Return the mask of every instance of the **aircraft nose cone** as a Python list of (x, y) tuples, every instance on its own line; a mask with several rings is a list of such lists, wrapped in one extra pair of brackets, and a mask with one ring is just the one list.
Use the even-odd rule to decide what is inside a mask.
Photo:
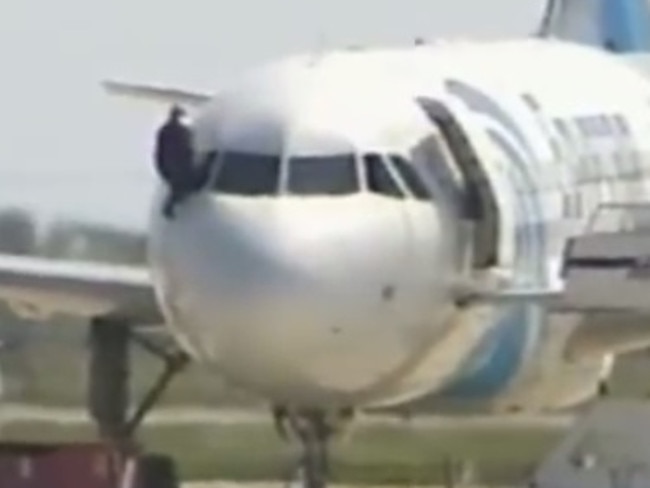
[(341, 394), (368, 389), (378, 378), (389, 377), (418, 350), (427, 346), (431, 325), (426, 318), (432, 316), (436, 304), (404, 276), (408, 253), (399, 253), (394, 228), (386, 223), (373, 203), (374, 214), (354, 200), (343, 198), (325, 202), (272, 199), (242, 199), (217, 197), (195, 202), (187, 217), (166, 227), (155, 248), (169, 309), (173, 309), (176, 334), (197, 356), (215, 364), (239, 381), (260, 390), (288, 393), (297, 389), (312, 391), (315, 396)]
[(234, 202), (221, 200), (214, 208), (211, 230), (206, 230), (198, 246), (205, 247), (199, 254), (212, 255), (211, 262), (202, 272), (213, 297), (213, 303), (222, 303), (220, 316), (231, 321), (234, 327), (262, 328), (266, 330), (275, 328), (275, 333), (295, 327), (299, 328), (332, 314), (331, 301), (346, 295), (346, 284), (354, 273), (355, 258), (351, 238), (358, 232), (340, 221), (333, 225), (315, 215), (307, 219), (299, 218), (287, 209), (286, 202)]

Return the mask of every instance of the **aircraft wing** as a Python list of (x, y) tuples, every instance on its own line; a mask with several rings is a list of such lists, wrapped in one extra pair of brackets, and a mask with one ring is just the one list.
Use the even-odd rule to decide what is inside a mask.
[(598, 208), (584, 233), (567, 240), (563, 256), (562, 265), (561, 288), (544, 290), (512, 288), (516, 285), (501, 282), (498, 286), (481, 286), (475, 283), (469, 283), (459, 288), (461, 306), (465, 295), (467, 301), (488, 301), (497, 302), (523, 300), (540, 302), (554, 311), (573, 311), (587, 314), (607, 312), (631, 315), (644, 315), (650, 318), (650, 219), (650, 204), (619, 204), (611, 203)]
[(562, 302), (563, 294), (562, 290), (523, 288), (522, 289), (470, 290), (459, 295), (460, 301), (475, 302), (487, 302), (497, 304), (502, 304), (528, 301), (542, 304), (555, 309), (560, 309), (571, 308)]
[(470, 282), (457, 283), (454, 289), (453, 295), (456, 302), (460, 307), (482, 304), (502, 304), (528, 302), (540, 304), (555, 311), (570, 311), (575, 308), (565, 301), (565, 290), (561, 289), (522, 287), (518, 287), (506, 285), (498, 286), (492, 286)]
[(539, 303), (545, 307), (549, 314), (558, 314), (575, 320), (559, 320), (555, 322), (573, 328), (566, 350), (568, 355), (575, 358), (597, 358), (609, 354), (617, 355), (650, 348), (650, 247), (650, 204), (608, 204), (597, 212), (586, 232), (568, 240), (563, 261), (562, 288), (555, 290), (511, 289), (508, 284), (491, 289), (465, 285), (458, 297), (460, 306), (478, 302), (489, 303), (524, 302)]
[[(460, 305), (484, 304), (533, 303), (543, 306), (547, 312), (552, 323), (570, 328), (565, 354), (574, 360), (581, 360), (599, 358), (609, 354), (618, 355), (650, 348), (650, 313), (630, 306), (627, 300), (621, 305), (617, 299), (605, 301), (595, 301), (582, 294), (583, 289), (578, 289), (579, 295), (574, 295), (572, 280), (566, 285), (570, 290), (534, 289), (480, 291), (466, 292), (460, 295)], [(615, 297), (618, 292), (612, 292)]]
[(157, 86), (146, 84), (139, 84), (112, 80), (108, 80), (103, 83), (104, 88), (109, 94), (150, 101), (168, 104), (178, 104), (187, 107), (196, 107), (204, 104), (212, 98), (213, 94), (199, 92), (164, 86)]
[(36, 257), (0, 255), (0, 301), (4, 301), (14, 312), (21, 316), (34, 319), (45, 319), (57, 314), (66, 314), (90, 319), (99, 316), (113, 316), (123, 318), (139, 325), (157, 325), (164, 321), (156, 301), (151, 278), (146, 268), (74, 261), (65, 261)]

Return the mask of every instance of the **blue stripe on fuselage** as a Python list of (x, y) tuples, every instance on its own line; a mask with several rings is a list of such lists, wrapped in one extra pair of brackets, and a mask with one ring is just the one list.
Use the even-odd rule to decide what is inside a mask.
[[(494, 397), (506, 388), (521, 369), (529, 344), (539, 336), (543, 323), (539, 307), (528, 303), (522, 303), (499, 307), (494, 312), (494, 324), (488, 324), (485, 334), (461, 366), (454, 379), (437, 395), (451, 397), (472, 399)], [(497, 132), (488, 129), (488, 134), (512, 164), (520, 182), (528, 191), (523, 191), (522, 205), (515, 210), (523, 213), (518, 220), (523, 224), (517, 229), (516, 248), (515, 273), (524, 284), (543, 284), (545, 280), (544, 264), (545, 234), (540, 203), (534, 190), (535, 182), (531, 171), (534, 155), (529, 142), (518, 128), (513, 130), (513, 120), (497, 102), (476, 88), (463, 83), (464, 90), (452, 90), (456, 96), (462, 99), (470, 109), (497, 122), (503, 132), (510, 135), (511, 140), (519, 142), (521, 147), (515, 147)], [(449, 83), (454, 87), (458, 87), (459, 83)], [(467, 99), (467, 93), (472, 93), (471, 99)]]
[(482, 398), (494, 396), (500, 392), (516, 374), (522, 362), (528, 335), (527, 325), (530, 306), (522, 304), (504, 308), (496, 313), (500, 316), (473, 351), (470, 356), (461, 367), (456, 377), (445, 389), (441, 391), (439, 395), (460, 398)]
[(633, 52), (640, 51), (645, 52), (650, 50), (650, 11), (646, 0), (601, 0), (600, 32), (602, 45), (617, 52)]

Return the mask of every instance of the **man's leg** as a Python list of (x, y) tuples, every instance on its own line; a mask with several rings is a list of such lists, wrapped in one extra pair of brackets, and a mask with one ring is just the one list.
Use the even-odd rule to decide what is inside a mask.
[(170, 188), (168, 192), (165, 200), (163, 206), (163, 215), (168, 219), (172, 219), (174, 216), (174, 212), (177, 199), (176, 193), (173, 188)]
[(184, 185), (175, 185), (170, 187), (169, 192), (163, 207), (163, 213), (166, 217), (170, 219), (174, 218), (176, 206), (184, 200), (191, 194), (192, 190), (191, 188), (188, 188)]

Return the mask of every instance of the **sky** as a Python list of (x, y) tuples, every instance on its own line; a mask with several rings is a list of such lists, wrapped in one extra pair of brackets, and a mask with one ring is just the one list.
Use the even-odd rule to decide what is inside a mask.
[(176, 86), (212, 92), (258, 64), (292, 53), (355, 45), (406, 45), (418, 37), (429, 39), (449, 37), (478, 38), (513, 37), (532, 33), (541, 18), (544, 0), (239, 0), (235, 1), (213, 0), (7, 0), (0, 2), (0, 107), (3, 121), (0, 125), (0, 208), (12, 206), (26, 207), (42, 218), (74, 218), (144, 230), (156, 177), (150, 156), (154, 131), (165, 116), (166, 108), (149, 102), (110, 97), (101, 89), (101, 80), (112, 79)]

